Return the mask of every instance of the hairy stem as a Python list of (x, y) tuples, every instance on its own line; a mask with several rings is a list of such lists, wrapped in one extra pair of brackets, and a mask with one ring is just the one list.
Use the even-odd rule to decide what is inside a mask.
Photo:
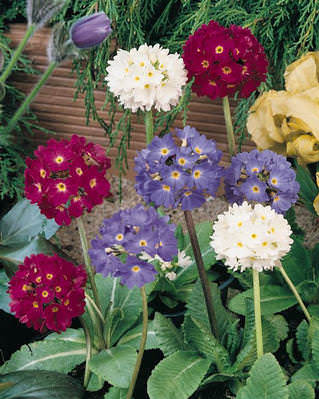
[(206, 304), (208, 315), (212, 333), (217, 338), (219, 337), (218, 333), (216, 316), (213, 304), (211, 290), (209, 281), (205, 270), (203, 261), (196, 232), (192, 216), (191, 211), (184, 211), (184, 214), (187, 227), (188, 230), (193, 251), (199, 274), (200, 279), (202, 286)]
[(228, 96), (224, 96), (226, 97), (223, 97), (223, 105), (224, 115), (226, 126), (227, 137), (229, 153), (232, 157), (235, 153), (235, 138), (233, 128), (230, 106)]
[(283, 267), (282, 264), (280, 264), (279, 269), (283, 277), (291, 290), (295, 296), (306, 318), (309, 323), (310, 323), (311, 319), (311, 317), (298, 292), (295, 286), (291, 280), (290, 279)]
[(262, 325), (261, 317), (260, 296), (260, 295), (259, 272), (257, 270), (253, 269), (253, 282), (254, 302), (255, 324), (256, 333), (256, 337), (257, 357), (258, 359), (263, 356), (263, 346)]
[(145, 289), (144, 287), (141, 287), (140, 290), (142, 298), (143, 308), (143, 320), (142, 335), (138, 354), (137, 359), (135, 366), (130, 384), (126, 398), (127, 399), (131, 399), (134, 391), (134, 389), (140, 368), (144, 352), (146, 342), (147, 338), (148, 318), (148, 312), (147, 299)]
[(14, 129), (16, 126), (19, 120), (25, 112), (41, 88), (50, 76), (57, 65), (55, 62), (51, 62), (48, 67), (44, 73), (41, 78), (21, 105), (10, 120), (7, 127), (6, 126), (6, 131), (7, 133), (11, 133)]
[(27, 30), (24, 37), (19, 44), (19, 45), (16, 49), (9, 63), (6, 68), (3, 72), (0, 77), (0, 83), (4, 84), (12, 71), (13, 68), (18, 60), (28, 41), (34, 32), (36, 28), (36, 25), (30, 25)]
[(86, 356), (85, 369), (83, 387), (86, 389), (88, 385), (90, 377), (90, 370), (88, 365), (91, 358), (92, 352), (92, 342), (89, 329), (88, 328), (86, 324), (84, 319), (80, 316), (79, 319), (81, 324), (84, 331), (85, 338), (86, 342)]
[(152, 140), (154, 136), (153, 116), (152, 111), (152, 110), (148, 111), (146, 111), (144, 115), (144, 119), (146, 132), (146, 144), (148, 145)]

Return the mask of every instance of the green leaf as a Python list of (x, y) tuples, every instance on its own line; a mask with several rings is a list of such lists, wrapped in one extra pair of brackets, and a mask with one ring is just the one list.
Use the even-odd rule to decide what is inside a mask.
[(40, 213), (38, 206), (30, 203), (27, 199), (23, 199), (16, 204), (0, 221), (0, 244), (3, 246), (8, 246), (12, 247), (24, 245), (39, 234), (44, 233), (46, 238), (48, 239), (55, 234), (59, 227), (54, 221), (47, 222), (46, 217)]
[[(297, 303), (295, 296), (291, 292), (288, 288), (275, 285), (270, 285), (266, 286), (260, 286), (261, 304), (261, 312), (264, 316), (273, 314), (289, 308)], [(253, 289), (250, 289), (239, 294), (232, 298), (229, 304), (229, 309), (235, 313), (245, 315), (246, 310), (245, 305), (245, 298), (253, 298)]]
[(318, 379), (318, 374), (310, 362), (308, 362), (295, 373), (291, 378), (291, 379), (293, 383), (295, 382), (299, 383), (300, 381), (304, 381), (311, 385), (314, 388)]
[(0, 309), (8, 313), (11, 313), (9, 305), (11, 299), (9, 295), (6, 291), (8, 290), (8, 284), (9, 280), (4, 270), (2, 268), (0, 271)]
[(160, 362), (153, 371), (147, 383), (150, 399), (161, 399), (165, 398), (174, 399), (188, 399), (193, 394), (200, 384), (208, 369), (210, 364), (210, 360), (201, 358), (197, 353), (186, 351), (180, 351), (174, 353)]
[[(111, 387), (107, 393), (105, 394), (104, 399), (126, 399), (128, 389), (115, 387)], [(132, 399), (134, 399), (133, 397)]]
[[(139, 324), (138, 326), (132, 329), (125, 333), (119, 341), (117, 345), (122, 345), (126, 344), (136, 349), (139, 349), (141, 339), (142, 335), (142, 324)], [(145, 350), (154, 349), (158, 348), (159, 346), (156, 332), (155, 321), (149, 321), (148, 324), (147, 335), (147, 339), (146, 343)]]
[(154, 326), (159, 347), (166, 357), (177, 351), (187, 349), (184, 343), (183, 335), (181, 331), (175, 327), (171, 320), (168, 319), (159, 313), (155, 313)]
[(285, 379), (279, 364), (273, 355), (269, 353), (267, 353), (255, 362), (250, 372), (250, 376), (247, 381), (246, 386), (240, 389), (237, 395), (236, 399), (279, 399), (289, 399), (288, 390)]
[(90, 376), (89, 383), (86, 389), (87, 391), (92, 392), (97, 391), (103, 388), (104, 384), (104, 380), (103, 379), (92, 372), (91, 372)]
[(315, 329), (313, 333), (311, 345), (312, 357), (312, 362), (313, 366), (317, 371), (319, 374), (319, 330), (317, 329)]
[(42, 253), (52, 255), (55, 253), (59, 252), (55, 246), (51, 243), (41, 236), (37, 236), (30, 241), (26, 244), (18, 247), (8, 247), (0, 246), (0, 259), (4, 266), (7, 274), (11, 276), (15, 273), (19, 264), (23, 263), (25, 257), (33, 254), (37, 254)]
[(304, 319), (299, 325), (296, 332), (296, 338), (298, 349), (302, 355), (304, 360), (308, 360), (309, 358), (311, 349), (310, 346), (308, 334), (308, 328), (309, 328), (308, 324)]
[(289, 397), (289, 399), (315, 399), (315, 394), (314, 390), (310, 384), (305, 381), (300, 380), (300, 381), (295, 382), (288, 385)]
[(103, 351), (92, 357), (89, 363), (89, 367), (93, 372), (104, 380), (117, 387), (122, 388), (128, 388), (131, 379), (137, 356), (135, 349), (127, 345), (121, 345)]
[(48, 336), (45, 340), (22, 346), (20, 350), (14, 353), (10, 359), (0, 368), (0, 373), (5, 373), (24, 370), (37, 370), (58, 371), (62, 373), (68, 373), (77, 365), (83, 362), (86, 356), (86, 348), (84, 335), (82, 329), (69, 329), (65, 332), (60, 334), (55, 333)]
[(110, 341), (111, 346), (117, 342), (125, 332), (129, 330), (137, 320), (142, 310), (142, 302), (140, 292), (138, 288), (128, 289), (125, 285), (121, 285), (118, 278), (106, 278), (99, 274), (97, 274), (95, 278), (101, 304), (102, 304), (102, 312), (105, 313), (107, 309), (110, 314), (114, 309), (118, 309), (120, 313), (121, 317), (112, 318), (112, 323), (109, 327), (110, 329), (111, 343)]
[(227, 372), (231, 369), (231, 365), (230, 361), (229, 356), (226, 350), (217, 340), (206, 327), (197, 320), (190, 316), (186, 316), (184, 326), (185, 340), (203, 355), (211, 360), (216, 365), (218, 372)]
[[(285, 270), (292, 282), (296, 285), (306, 280), (312, 280), (312, 267), (311, 254), (309, 250), (305, 248), (301, 239), (295, 237), (291, 248), (288, 254), (282, 259), (282, 263)], [(280, 272), (275, 271), (279, 276)], [(284, 281), (282, 277), (280, 281)]]
[(80, 399), (84, 397), (84, 391), (79, 382), (71, 377), (57, 372), (39, 370), (37, 371), (20, 371), (3, 375), (0, 375), (0, 385), (4, 383), (9, 383), (12, 384), (8, 389), (0, 390), (0, 399), (66, 399)]
[(182, 225), (180, 224), (178, 224), (175, 231), (175, 236), (177, 240), (178, 248), (179, 250), (183, 250), (185, 246), (185, 237), (183, 231)]
[(313, 206), (313, 202), (315, 198), (318, 193), (318, 189), (316, 185), (312, 179), (311, 175), (309, 171), (306, 167), (303, 167), (296, 163), (296, 178), (300, 185), (300, 189), (299, 194), (304, 204), (309, 211), (316, 215), (315, 210)]

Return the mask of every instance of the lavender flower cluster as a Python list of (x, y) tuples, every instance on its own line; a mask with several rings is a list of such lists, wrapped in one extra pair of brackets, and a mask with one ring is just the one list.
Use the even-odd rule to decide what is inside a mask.
[(153, 202), (156, 206), (163, 206), (167, 208), (175, 208), (180, 205), (182, 210), (191, 210), (201, 206), (209, 196), (215, 196), (217, 190), (219, 186), (223, 169), (218, 164), (222, 156), (222, 152), (216, 148), (216, 143), (212, 140), (208, 140), (204, 135), (200, 135), (196, 129), (188, 126), (183, 129), (176, 129), (175, 133), (170, 133), (161, 138), (155, 137), (145, 150), (141, 150), (135, 160), (135, 170), (137, 174), (135, 187), (138, 194), (140, 194), (147, 203)]
[(232, 158), (231, 166), (227, 170), (226, 168), (224, 181), (226, 198), (231, 203), (241, 204), (244, 200), (253, 201), (269, 205), (278, 213), (285, 213), (298, 199), (299, 184), (296, 180), (296, 175), (289, 162), (284, 157), (269, 150), (262, 151), (252, 150), (254, 151), (241, 153)]
[(135, 286), (141, 287), (147, 283), (153, 281), (157, 272), (152, 264), (146, 262), (138, 257), (147, 254), (153, 257), (156, 255), (160, 256), (164, 261), (170, 261), (178, 254), (177, 245), (177, 241), (175, 237), (175, 230), (176, 226), (173, 224), (168, 224), (169, 216), (160, 217), (154, 208), (145, 209), (142, 205), (138, 205), (133, 208), (125, 210), (121, 210), (108, 219), (105, 219), (99, 231), (100, 235), (90, 243), (92, 247), (89, 252), (92, 263), (98, 273), (100, 273), (104, 276), (121, 277), (121, 283), (126, 285), (129, 289)]

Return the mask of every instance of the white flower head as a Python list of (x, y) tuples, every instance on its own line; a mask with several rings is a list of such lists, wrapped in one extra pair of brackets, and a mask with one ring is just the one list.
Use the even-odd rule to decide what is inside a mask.
[(105, 79), (108, 83), (109, 88), (114, 95), (118, 97), (120, 103), (126, 108), (128, 108), (135, 112), (139, 109), (149, 111), (153, 106), (159, 111), (168, 111), (173, 106), (177, 105), (180, 97), (182, 94), (182, 89), (187, 80), (187, 73), (182, 59), (177, 53), (173, 54), (169, 54), (169, 50), (161, 48), (158, 44), (151, 46), (143, 44), (138, 49), (134, 48), (129, 51), (120, 49), (114, 59), (110, 61), (107, 70), (108, 75)]
[(268, 270), (272, 270), (274, 266), (278, 265), (281, 258), (288, 252), (293, 241), (290, 237), (292, 231), (286, 219), (268, 206), (257, 204), (254, 208), (246, 202), (241, 205), (234, 204), (229, 210), (218, 216), (217, 220), (213, 226), (213, 233), (210, 244), (214, 249), (217, 255), (217, 259), (224, 259), (226, 265), (235, 271), (239, 269), (243, 271), (247, 268), (253, 268), (259, 271)]
[(170, 273), (166, 273), (165, 276), (168, 280), (172, 281), (176, 279), (177, 275), (175, 272), (168, 272)]
[(178, 260), (177, 262), (179, 267), (185, 268), (189, 267), (193, 262), (190, 256), (186, 255), (185, 250), (180, 251), (179, 249), (178, 251)]

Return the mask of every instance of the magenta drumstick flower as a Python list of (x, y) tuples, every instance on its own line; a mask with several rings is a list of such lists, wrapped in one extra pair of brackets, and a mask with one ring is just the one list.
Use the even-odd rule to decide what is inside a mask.
[(73, 135), (70, 141), (65, 140), (57, 141), (51, 138), (45, 146), (39, 146), (35, 153), (36, 159), (26, 158), (27, 169), (25, 171), (25, 196), (33, 203), (37, 203), (42, 213), (48, 218), (54, 218), (59, 225), (69, 225), (72, 217), (77, 218), (83, 214), (85, 210), (90, 211), (96, 205), (102, 203), (103, 199), (110, 195), (110, 185), (105, 176), (105, 172), (110, 166), (110, 161), (105, 155), (104, 149), (96, 144), (86, 142), (85, 138)]
[(85, 301), (85, 296), (84, 289), (86, 282), (86, 273), (82, 266), (76, 266), (55, 254), (51, 256), (40, 254), (26, 257), (23, 264), (19, 265), (19, 269), (15, 274), (10, 281), (8, 291), (12, 300), (10, 304), (11, 310), (20, 321), (28, 326), (40, 331), (47, 329), (58, 332), (65, 331), (71, 324), (73, 318), (79, 316), (84, 313)]

